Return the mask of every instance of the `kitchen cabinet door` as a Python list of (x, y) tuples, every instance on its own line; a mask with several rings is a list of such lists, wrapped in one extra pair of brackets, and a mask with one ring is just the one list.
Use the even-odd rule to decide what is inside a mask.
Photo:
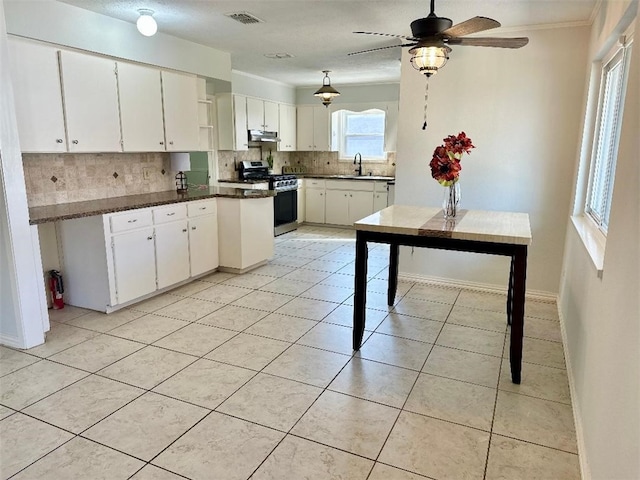
[(304, 180), (300, 179), (298, 180), (297, 199), (297, 223), (300, 224), (305, 222), (306, 218), (306, 192), (304, 186)]
[(387, 192), (377, 192), (374, 194), (373, 205), (373, 212), (377, 212), (387, 207), (388, 205), (388, 196)]
[(217, 268), (219, 264), (218, 251), (218, 238), (217, 215), (206, 215), (204, 216), (189, 219), (189, 237), (190, 259), (191, 276), (196, 276), (211, 270)]
[(297, 108), (297, 149), (303, 151), (330, 151), (329, 121), (329, 113), (326, 107), (322, 106), (302, 106)]
[(314, 128), (313, 126), (314, 138), (314, 150), (319, 151), (330, 151), (331, 149), (330, 145), (329, 122), (330, 117), (328, 108), (323, 106), (313, 107), (313, 120)]
[(326, 190), (325, 211), (325, 221), (327, 224), (338, 225), (350, 225), (349, 216), (349, 192), (341, 190)]
[(235, 95), (233, 97), (233, 114), (234, 136), (234, 150), (248, 150), (248, 139), (247, 116), (247, 98), (243, 96)]
[(189, 246), (189, 238), (187, 224), (187, 219), (182, 221), (172, 222), (161, 225), (156, 225), (155, 230), (155, 250), (157, 277), (157, 288), (161, 289), (185, 280), (189, 277), (190, 269)]
[(67, 51), (61, 51), (60, 57), (64, 105), (69, 146), (69, 152), (113, 152), (122, 151), (115, 61), (106, 58)]
[(283, 151), (296, 151), (296, 107), (292, 105), (280, 104), (279, 107), (279, 136), (281, 140), (278, 145), (278, 150)]
[(259, 99), (253, 98), (246, 98), (247, 125), (247, 129), (252, 130), (265, 130), (264, 123), (264, 101)]
[(325, 191), (320, 189), (311, 189), (307, 188), (305, 196), (306, 203), (305, 216), (306, 222), (315, 223), (325, 223)]
[(165, 151), (161, 81), (160, 70), (129, 63), (118, 62), (118, 87), (120, 106), (120, 117), (122, 130), (123, 152), (142, 152)]
[(162, 83), (163, 107), (164, 118), (165, 140), (166, 151), (176, 151), (180, 152), (197, 151), (199, 147), (199, 134), (198, 113), (197, 78), (192, 75), (163, 71), (161, 72)]
[(277, 103), (268, 101), (263, 101), (264, 121), (264, 130), (274, 132), (280, 132), (279, 117), (279, 109)]
[(363, 191), (351, 191), (349, 194), (349, 206), (348, 211), (349, 219), (348, 224), (350, 225), (359, 220), (372, 214), (373, 212), (373, 195), (371, 192)]
[(153, 227), (148, 227), (112, 236), (112, 248), (117, 298), (117, 303), (121, 304), (156, 291), (156, 271), (154, 237)]
[(312, 106), (302, 106), (297, 108), (297, 150), (302, 151), (314, 151), (314, 119), (313, 115), (314, 111)]
[(66, 152), (67, 148), (58, 58), (58, 52), (55, 48), (30, 42), (25, 40), (8, 37), (10, 70), (13, 86), (19, 137), (21, 152)]

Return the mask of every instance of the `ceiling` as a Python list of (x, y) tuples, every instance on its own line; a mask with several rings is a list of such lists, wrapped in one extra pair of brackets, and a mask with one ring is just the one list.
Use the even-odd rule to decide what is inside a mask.
[[(253, 0), (218, 1), (214, 0), (61, 0), (66, 3), (135, 24), (140, 8), (152, 9), (161, 32), (229, 52), (233, 69), (271, 79), (294, 86), (320, 86), (322, 78), (321, 70), (330, 70), (333, 85), (400, 82), (400, 47), (347, 57), (350, 52), (398, 44), (400, 40), (388, 37), (352, 34), (359, 30), (406, 35), (410, 34), (409, 23), (429, 14), (429, 0)], [(493, 18), (501, 22), (502, 28), (485, 33), (485, 35), (501, 35), (516, 36), (518, 27), (583, 22), (588, 22), (599, 0), (436, 0), (437, 15), (451, 18), (455, 24), (477, 15)], [(247, 12), (261, 19), (263, 23), (244, 25), (224, 15), (233, 12)], [(287, 52), (295, 58), (271, 59), (264, 55)]]

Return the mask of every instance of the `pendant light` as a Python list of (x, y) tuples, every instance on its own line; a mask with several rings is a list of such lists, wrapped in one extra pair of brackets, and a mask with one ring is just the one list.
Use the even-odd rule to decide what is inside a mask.
[(340, 94), (337, 90), (332, 87), (330, 83), (330, 79), (328, 75), (331, 72), (328, 70), (322, 70), (325, 75), (323, 79), (323, 83), (322, 87), (313, 94), (321, 99), (323, 104), (328, 108), (329, 104), (331, 104), (333, 98), (339, 96)]
[(145, 36), (149, 37), (154, 35), (157, 31), (157, 23), (153, 17), (154, 11), (149, 9), (139, 9), (138, 12), (140, 15), (136, 23), (137, 28), (140, 33)]

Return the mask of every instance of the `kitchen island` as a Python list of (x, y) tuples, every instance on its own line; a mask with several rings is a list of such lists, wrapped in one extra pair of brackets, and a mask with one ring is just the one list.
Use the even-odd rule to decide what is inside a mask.
[(61, 252), (60, 265), (65, 281), (65, 303), (108, 313), (174, 288), (211, 273), (218, 269), (240, 273), (264, 264), (273, 256), (274, 247), (273, 226), (273, 191), (207, 187), (182, 193), (170, 191), (30, 208), (30, 223), (36, 226), (54, 222), (57, 239), (57, 251)]

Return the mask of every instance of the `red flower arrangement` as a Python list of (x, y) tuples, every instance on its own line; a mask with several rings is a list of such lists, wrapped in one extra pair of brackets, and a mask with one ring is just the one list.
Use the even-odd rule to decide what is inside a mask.
[(443, 139), (444, 144), (439, 146), (434, 150), (433, 157), (430, 163), (432, 177), (443, 186), (450, 186), (454, 184), (458, 181), (460, 172), (462, 168), (460, 161), (464, 152), (469, 154), (471, 149), (475, 148), (471, 139), (466, 136), (465, 132), (460, 132), (457, 136), (451, 135)]

